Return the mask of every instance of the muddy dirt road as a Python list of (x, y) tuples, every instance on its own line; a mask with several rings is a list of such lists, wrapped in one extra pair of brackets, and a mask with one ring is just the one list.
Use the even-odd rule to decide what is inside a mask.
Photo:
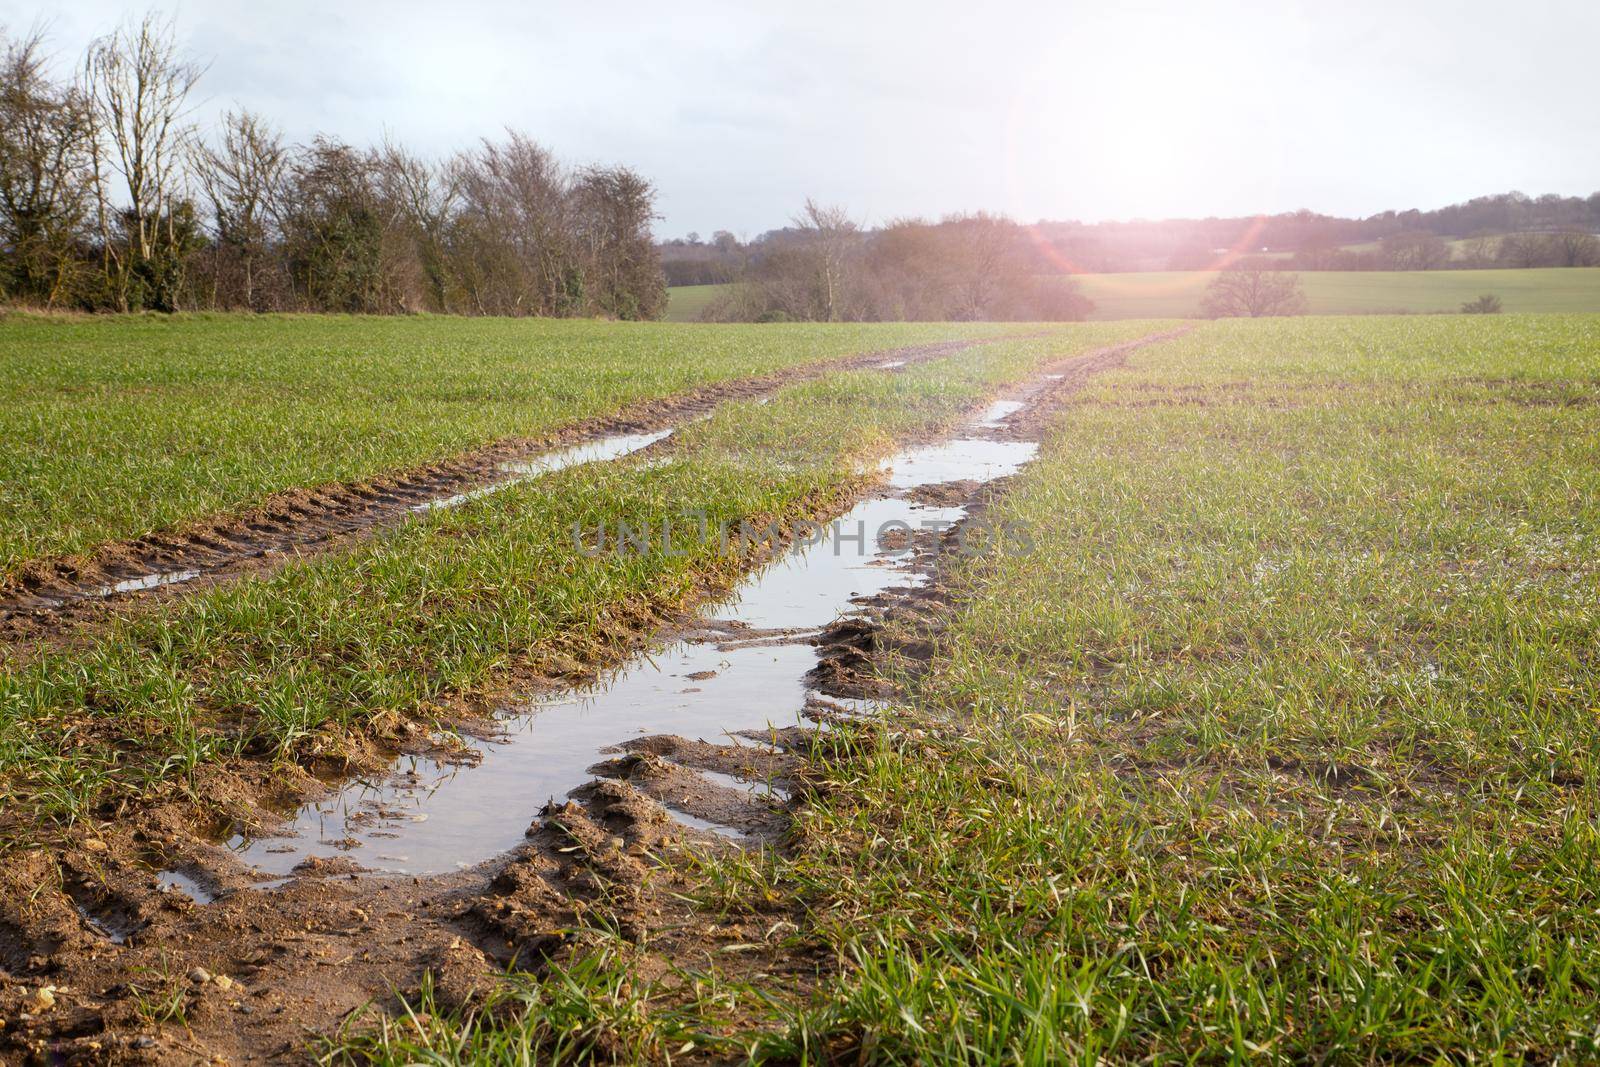
[[(13, 854), (0, 873), (0, 1045), (9, 1062), (125, 1063), (304, 1062), (309, 1041), (337, 1031), (370, 1005), (389, 1010), (430, 981), (443, 1007), (464, 1003), (491, 986), (499, 967), (556, 967), (604, 926), (674, 966), (754, 967), (802, 988), (823, 978), (833, 962), (788, 954), (780, 930), (805, 918), (778, 901), (746, 919), (725, 920), (696, 908), (685, 894), (685, 850), (779, 846), (793, 806), (806, 803), (808, 760), (823, 755), (829, 723), (870, 711), (884, 694), (875, 669), (876, 634), (863, 608), (933, 595), (941, 554), (960, 548), (972, 506), (1031, 460), (1050, 411), (1093, 374), (1118, 363), (1146, 339), (1051, 365), (994, 401), (948, 438), (909, 446), (886, 463), (878, 489), (798, 538), (776, 561), (748, 576), (732, 596), (652, 638), (650, 651), (574, 690), (536, 694), (485, 719), (463, 745), (439, 746), (420, 734), (408, 751), (359, 781), (307, 785), (302, 803), (271, 833), (198, 825), (181, 804), (138, 813), (69, 849)], [(686, 416), (682, 407), (660, 422), (611, 427), (640, 433)]]

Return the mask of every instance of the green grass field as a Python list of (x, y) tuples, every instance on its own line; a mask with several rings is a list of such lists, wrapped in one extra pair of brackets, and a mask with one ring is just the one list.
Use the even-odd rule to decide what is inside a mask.
[(501, 1063), (553, 1039), (664, 1059), (735, 1029), (751, 1061), (948, 1063), (1179, 1062), (1588, 1062), (1600, 1055), (1593, 996), (1600, 979), (1600, 538), (1600, 316), (1497, 318), (1302, 319), (1208, 324), (1188, 337), (1143, 351), (1064, 411), (1043, 454), (996, 503), (995, 525), (1020, 524), (1033, 532), (1031, 551), (983, 551), (957, 568), (932, 667), (905, 676), (906, 699), (878, 720), (837, 730), (812, 758), (816, 784), (785, 849), (762, 857), (706, 861), (712, 897), (765, 923), (762, 900), (802, 900), (807, 921), (789, 943), (836, 959), (840, 977), (809, 997), (775, 979), (702, 969), (643, 979), (615, 944), (544, 979), (520, 977), (499, 1014), (437, 1019), (350, 1046), (382, 1063)]
[(666, 609), (735, 574), (743, 563), (714, 544), (680, 545), (683, 555), (582, 554), (570, 530), (652, 522), (663, 508), (690, 500), (716, 522), (807, 514), (808, 507), (860, 480), (862, 467), (891, 448), (895, 439), (943, 426), (989, 390), (1043, 361), (1149, 332), (1136, 324), (1079, 324), (1040, 338), (983, 345), (893, 374), (861, 370), (788, 387), (766, 405), (738, 401), (676, 435), (675, 463), (657, 466), (636, 461), (578, 467), (398, 525), (350, 550), (287, 564), (272, 574), (194, 592), (167, 609), (116, 621), (91, 639), (10, 668), (0, 659), (0, 841), (36, 814), (77, 818), (107, 797), (182, 790), (209, 765), (263, 749), (289, 759), (331, 731), (429, 715), (442, 697), (474, 688), (511, 660), (600, 655), (612, 639), (616, 614), (648, 604)]
[(670, 287), (668, 291), (669, 300), (666, 315), (667, 321), (682, 322), (697, 322), (705, 308), (723, 291), (730, 287), (724, 285), (708, 284), (706, 285), (680, 286)]
[(1591, 653), (1600, 640), (1600, 317), (1311, 321), (1223, 323), (1135, 356), (1132, 369), (1106, 376), (1058, 424), (1053, 446), (1002, 501), (998, 518), (1034, 530), (1036, 552), (980, 556), (958, 576), (958, 608), (930, 673), (913, 683), (915, 717), (953, 726), (924, 740), (862, 733), (861, 747), (837, 764), (790, 871), (848, 976), (787, 1038), (869, 1034), (880, 1054), (900, 1061), (1064, 1062), (1084, 1059), (1329, 1062), (1592, 1059), (1600, 1050), (1591, 993), (1600, 972), (1600, 670)]
[(534, 320), (317, 316), (51, 319), (14, 315), (0, 321), (0, 576), (30, 558), (75, 552), (218, 512), (236, 510), (279, 490), (361, 479), (453, 455), (499, 438), (537, 434), (566, 422), (614, 410), (629, 402), (827, 357), (945, 338), (1015, 332), (1004, 325), (723, 327), (713, 331), (665, 325)]
[[(512, 974), (491, 1011), (427, 1002), (418, 1020), (336, 1039), (326, 1062), (516, 1064), (552, 1052), (676, 1062), (691, 1053), (763, 1062), (1588, 1062), (1600, 1057), (1600, 564), (1600, 314), (1229, 319), (1136, 352), (1059, 408), (1037, 459), (990, 500), (987, 527), (1011, 532), (945, 564), (941, 594), (890, 616), (882, 649), (931, 647), (931, 659), (888, 661), (901, 693), (877, 711), (819, 734), (778, 847), (708, 852), (663, 876), (698, 921), (748, 929), (753, 952), (780, 946), (780, 969), (741, 967), (735, 954), (673, 960), (671, 929), (620, 938), (600, 905), (571, 932), (554, 967)], [(335, 551), (107, 616), (79, 634), (0, 662), (0, 855), (128, 823), (158, 801), (190, 805), (197, 826), (224, 807), (210, 790), (234, 767), (289, 775), (410, 723), (430, 724), (516, 670), (547, 678), (631, 648), (622, 619), (652, 619), (728, 586), (751, 561), (691, 535), (670, 553), (586, 553), (571, 530), (646, 523), (690, 500), (710, 525), (805, 516), (851, 495), (896, 443), (948, 431), (979, 401), (1050, 360), (1157, 331), (1162, 323), (1069, 324), (1038, 338), (995, 340), (894, 373), (843, 372), (726, 406), (673, 436), (670, 461), (583, 465), (391, 526)], [(65, 522), (47, 507), (6, 519), (12, 544), (60, 543), (240, 499), (311, 471), (375, 470), (717, 377), (950, 334), (946, 327), (698, 326), (239, 317), (0, 322), (7, 471), (33, 478), (31, 493), (108, 497), (91, 526)]]
[[(1506, 312), (1553, 313), (1600, 313), (1600, 268), (1402, 272), (1300, 272), (1310, 314), (1369, 314), (1457, 312), (1463, 303), (1489, 292), (1501, 297)], [(1092, 320), (1197, 317), (1203, 293), (1212, 276), (1205, 272), (1154, 272), (1077, 276), (1083, 292), (1096, 302)], [(693, 322), (722, 286), (693, 286), (670, 289), (668, 319)]]

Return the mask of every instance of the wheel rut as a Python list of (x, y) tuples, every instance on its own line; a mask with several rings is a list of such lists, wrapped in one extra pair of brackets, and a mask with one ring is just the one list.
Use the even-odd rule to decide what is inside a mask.
[(175, 805), (130, 817), (70, 847), (11, 854), (0, 873), (0, 1051), (52, 1061), (140, 1063), (305, 1062), (307, 1045), (374, 1010), (393, 1013), (427, 987), (445, 1011), (477, 1002), (508, 963), (538, 973), (623, 945), (638, 972), (684, 967), (752, 974), (802, 989), (824, 980), (835, 963), (792, 948), (788, 938), (807, 920), (797, 906), (776, 896), (734, 907), (708, 906), (693, 876), (696, 852), (781, 847), (793, 813), (812, 796), (807, 763), (825, 757), (833, 722), (874, 709), (870, 699), (885, 695), (874, 664), (884, 650), (870, 611), (906, 590), (934, 599), (939, 556), (977, 506), (1031, 459), (1053, 410), (1091, 377), (1164, 334), (1061, 362), (1008, 392), (949, 439), (906, 449), (890, 466), (882, 489), (868, 494), (838, 521), (902, 521), (908, 513), (939, 519), (936, 532), (877, 538), (858, 560), (836, 565), (823, 543), (795, 547), (751, 577), (737, 606), (707, 605), (700, 618), (656, 638), (653, 652), (610, 673), (594, 689), (564, 694), (524, 716), (527, 736), (555, 746), (519, 764), (514, 740), (498, 744), (513, 755), (500, 787), (487, 760), (408, 793), (404, 766), (352, 793), (337, 786), (329, 825), (299, 824), (300, 836), (226, 842)]
[(676, 395), (633, 404), (611, 414), (575, 423), (538, 438), (503, 440), (450, 460), (356, 484), (334, 484), (276, 494), (256, 507), (105, 546), (88, 555), (30, 561), (0, 583), (0, 646), (47, 637), (76, 623), (92, 622), (115, 606), (142, 598), (168, 597), (271, 569), (286, 561), (331, 551), (352, 539), (424, 511), (451, 506), (563, 467), (606, 459), (648, 446), (682, 425), (708, 416), (724, 403), (763, 398), (786, 386), (850, 370), (878, 369), (892, 372), (972, 347), (1016, 338), (999, 337), (943, 342), (863, 353), (715, 384)]

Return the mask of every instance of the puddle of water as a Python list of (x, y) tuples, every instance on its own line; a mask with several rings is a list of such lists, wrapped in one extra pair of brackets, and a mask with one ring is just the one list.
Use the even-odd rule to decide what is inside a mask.
[(993, 403), (981, 414), (976, 422), (977, 427), (989, 429), (998, 428), (1003, 424), (1004, 420), (1024, 408), (1025, 404), (1021, 401), (1007, 400), (1001, 400)]
[(741, 839), (748, 836), (745, 832), (734, 827), (704, 819), (666, 804), (661, 805), (669, 812), (675, 821), (694, 829), (710, 832), (726, 838)]
[[(407, 757), (396, 775), (377, 783), (357, 783), (300, 810), (291, 827), (296, 836), (232, 841), (242, 860), (267, 873), (286, 874), (307, 856), (344, 856), (375, 870), (414, 874), (450, 871), (490, 858), (520, 844), (531, 821), (548, 800), (563, 801), (570, 790), (589, 780), (588, 768), (605, 758), (603, 751), (630, 737), (669, 733), (722, 743), (727, 722), (781, 728), (799, 723), (807, 695), (802, 675), (816, 662), (813, 648), (803, 644), (722, 651), (708, 643), (679, 643), (611, 677), (601, 688), (533, 704), (502, 723), (507, 731), (500, 739), (470, 742), (482, 757), (476, 766), (444, 764), (424, 757)], [(688, 675), (715, 670), (712, 678), (688, 679)]]
[[(306, 857), (346, 856), (373, 871), (408, 874), (443, 873), (482, 862), (517, 846), (540, 809), (592, 778), (589, 769), (629, 737), (668, 734), (726, 744), (739, 732), (802, 725), (809, 692), (804, 676), (817, 663), (815, 649), (805, 642), (718, 648), (738, 635), (723, 634), (672, 644), (626, 666), (590, 689), (507, 709), (500, 738), (468, 741), (481, 760), (473, 766), (408, 756), (385, 780), (351, 783), (331, 797), (300, 809), (288, 829), (291, 835), (229, 841), (242, 860), (268, 875), (285, 875)], [(918, 580), (898, 565), (907, 558), (906, 533), (958, 522), (966, 512), (961, 507), (919, 505), (894, 493), (865, 500), (825, 528), (817, 543), (797, 546), (780, 560), (747, 578), (729, 603), (707, 616), (759, 628), (816, 631), (851, 609), (851, 601)], [(962, 439), (902, 453), (887, 464), (895, 491), (947, 481), (992, 479), (1012, 474), (1035, 455), (1033, 443)], [(739, 832), (673, 812), (684, 824), (736, 836)], [(865, 713), (872, 703), (843, 701), (845, 708)], [(723, 775), (738, 789), (766, 788)]]
[(653, 432), (617, 435), (528, 459), (501, 464), (498, 469), (517, 476), (496, 483), (413, 506), (412, 511), (421, 512), (450, 508), (503, 490), (515, 484), (553, 472), (591, 463), (614, 460), (641, 450), (672, 435), (675, 427)]
[(179, 870), (161, 870), (157, 875), (157, 882), (162, 890), (171, 890), (183, 893), (198, 904), (210, 904), (216, 899), (216, 895), (190, 876)]
[(98, 916), (92, 913), (81, 903), (74, 900), (74, 906), (87, 925), (114, 944), (123, 945), (135, 931), (135, 927), (131, 924), (109, 917)]
[(917, 505), (896, 497), (869, 499), (822, 528), (819, 544), (793, 551), (761, 572), (757, 580), (744, 584), (728, 608), (717, 613), (717, 617), (761, 629), (823, 628), (849, 607), (853, 599), (875, 595), (895, 586), (909, 585), (921, 579), (883, 562), (903, 562), (909, 554), (904, 535), (924, 529), (948, 528), (965, 514), (962, 508)]
[[(421, 512), (458, 506), (468, 501), (489, 495), (526, 480), (574, 466), (617, 459), (641, 450), (672, 435), (674, 427), (655, 432), (618, 435), (525, 460), (501, 464), (500, 470), (517, 476), (496, 483), (413, 506), (412, 512)], [(200, 569), (145, 574), (103, 586), (85, 594), (75, 594), (71, 599), (103, 599), (116, 595), (149, 590), (190, 581), (200, 576)], [(58, 599), (53, 602), (58, 606), (69, 601)]]
[(1034, 442), (961, 439), (913, 452), (897, 459), (890, 468), (889, 482), (892, 487), (902, 490), (953, 481), (970, 480), (983, 482), (1013, 475), (1036, 456), (1038, 446)]
[(750, 793), (762, 798), (771, 797), (781, 800), (787, 800), (790, 795), (788, 791), (762, 780), (750, 780), (722, 772), (696, 768), (687, 768), (697, 775), (717, 785), (744, 793)]
[(672, 435), (675, 429), (669, 428), (654, 432), (619, 435), (527, 460), (510, 462), (501, 465), (500, 470), (531, 476), (535, 476), (589, 463), (613, 460), (641, 450)]
[(123, 593), (147, 590), (185, 582), (192, 580), (200, 575), (199, 570), (185, 570), (179, 571), (154, 573), (128, 579), (96, 589), (90, 596), (101, 598)]
[(882, 362), (876, 365), (878, 369), (893, 369), (903, 367), (907, 364), (906, 360), (900, 359)]

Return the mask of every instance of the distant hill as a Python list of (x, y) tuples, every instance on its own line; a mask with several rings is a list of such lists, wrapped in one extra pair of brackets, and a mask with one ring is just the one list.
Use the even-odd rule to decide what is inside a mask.
[[(1041, 221), (1026, 228), (1038, 272), (1087, 274), (1215, 269), (1248, 257), (1264, 257), (1305, 271), (1348, 270), (1469, 269), (1600, 266), (1600, 191), (1585, 198), (1512, 192), (1483, 197), (1433, 210), (1386, 211), (1364, 218), (1344, 218), (1304, 210), (1272, 216), (1103, 222)], [(705, 242), (696, 237), (666, 241), (660, 247), (669, 285), (717, 284), (734, 280), (747, 262), (793, 239), (795, 231), (784, 227), (745, 243), (722, 231)]]

